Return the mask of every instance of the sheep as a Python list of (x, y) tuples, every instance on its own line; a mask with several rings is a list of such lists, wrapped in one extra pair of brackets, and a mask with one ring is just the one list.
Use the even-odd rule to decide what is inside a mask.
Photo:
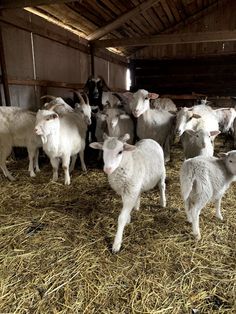
[(128, 143), (132, 144), (133, 143), (134, 133), (134, 126), (133, 122), (131, 118), (124, 110), (118, 108), (114, 108), (113, 107), (105, 109), (105, 114), (107, 125), (108, 130), (108, 134), (109, 136), (118, 137), (125, 134), (125, 133), (129, 133), (130, 137)]
[(222, 133), (228, 133), (231, 129), (233, 125), (233, 122), (236, 117), (236, 110), (233, 108), (218, 108), (220, 109), (215, 109), (214, 112), (215, 115), (219, 124), (219, 128)]
[(236, 148), (236, 117), (233, 122), (233, 124), (231, 130), (233, 136), (234, 144), (233, 142), (233, 147)]
[(87, 125), (81, 116), (77, 113), (67, 113), (60, 117), (57, 113), (49, 110), (39, 110), (36, 116), (35, 133), (41, 137), (43, 145), (43, 149), (50, 159), (51, 164), (53, 168), (53, 181), (57, 181), (58, 177), (58, 173), (59, 159), (61, 158), (65, 176), (64, 182), (66, 186), (70, 184), (70, 176), (69, 171), (70, 157), (72, 157), (73, 166), (79, 152), (82, 170), (86, 172), (86, 166), (84, 162), (84, 154)]
[(202, 105), (197, 105), (190, 108), (183, 107), (177, 114), (176, 119), (176, 134), (180, 137), (186, 129), (192, 129), (197, 130), (202, 128), (203, 129), (209, 131), (215, 131), (219, 130), (219, 124), (213, 110), (210, 106)]
[(195, 130), (190, 130), (185, 130), (181, 137), (181, 142), (183, 147), (185, 159), (191, 158), (195, 157), (199, 155), (208, 156), (213, 156), (214, 150), (214, 145), (213, 145), (215, 137), (221, 132), (217, 131), (212, 131), (210, 132), (203, 129)]
[(118, 227), (112, 249), (113, 253), (119, 252), (122, 242), (122, 238), (125, 225), (130, 222), (130, 215), (133, 208), (138, 210), (140, 205), (140, 196), (143, 191), (147, 191), (153, 188), (158, 184), (160, 191), (160, 203), (164, 208), (166, 205), (165, 188), (165, 180), (166, 174), (164, 162), (164, 156), (162, 148), (158, 143), (151, 139), (145, 139), (137, 142), (135, 146), (126, 143), (129, 138), (129, 133), (119, 138), (115, 137), (109, 137), (104, 133), (104, 143), (95, 142), (90, 144), (91, 148), (103, 150), (104, 171), (108, 176), (109, 185), (122, 197), (123, 206), (118, 219)]
[(32, 112), (28, 110), (17, 107), (0, 107), (0, 121), (1, 119), (0, 128), (0, 166), (4, 174), (11, 182), (15, 179), (11, 174), (7, 168), (6, 163), (6, 159), (10, 154), (13, 146), (20, 147), (26, 147), (28, 152), (29, 160), (29, 165), (28, 169), (31, 177), (35, 177), (34, 167), (37, 173), (40, 171), (38, 163), (38, 150), (42, 145), (41, 138), (34, 133), (34, 128), (36, 117), (36, 113)]
[(209, 201), (214, 201), (216, 210), (216, 217), (223, 221), (220, 207), (221, 205), (221, 200), (225, 192), (229, 187), (231, 183), (235, 180), (236, 170), (236, 149), (227, 153), (220, 153), (218, 158), (212, 157), (198, 156), (184, 161), (180, 171), (180, 178), (181, 192), (184, 202), (188, 222), (192, 224), (192, 230), (196, 240), (200, 240), (201, 236), (199, 226), (199, 216), (202, 209)]
[(154, 93), (149, 93), (148, 91), (141, 89), (132, 95), (131, 106), (133, 115), (138, 118), (137, 123), (137, 136), (141, 139), (150, 138), (156, 141), (161, 145), (164, 150), (165, 160), (166, 162), (170, 160), (170, 145), (173, 136), (175, 116), (168, 112), (164, 110), (150, 109), (150, 100), (158, 98), (159, 95)]

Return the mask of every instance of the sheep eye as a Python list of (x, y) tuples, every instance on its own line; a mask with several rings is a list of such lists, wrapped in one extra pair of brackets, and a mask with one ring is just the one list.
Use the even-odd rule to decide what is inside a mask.
[(229, 160), (230, 163), (232, 163), (232, 160)]
[(120, 151), (119, 150), (118, 155), (120, 155), (124, 152), (122, 151)]
[(194, 117), (189, 117), (188, 120), (189, 121)]
[(145, 96), (145, 100), (148, 100), (150, 98), (146, 97)]

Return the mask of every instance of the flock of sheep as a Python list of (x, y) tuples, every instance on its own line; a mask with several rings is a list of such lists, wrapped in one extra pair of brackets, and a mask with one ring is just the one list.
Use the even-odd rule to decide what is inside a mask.
[(82, 170), (86, 172), (86, 166), (84, 160), (84, 152), (86, 145), (103, 151), (104, 171), (108, 176), (108, 180), (111, 186), (122, 198), (123, 206), (118, 219), (118, 226), (112, 249), (115, 254), (121, 247), (124, 228), (129, 223), (132, 209), (139, 210), (141, 193), (151, 189), (158, 184), (160, 192), (160, 205), (166, 207), (165, 186), (165, 180), (166, 176), (165, 163), (170, 160), (170, 149), (176, 135), (181, 139), (185, 158), (180, 171), (180, 179), (181, 191), (184, 202), (187, 219), (192, 225), (193, 234), (199, 241), (201, 237), (199, 227), (199, 216), (202, 208), (210, 201), (215, 201), (216, 215), (219, 219), (223, 219), (220, 208), (222, 197), (236, 175), (236, 150), (220, 154), (219, 158), (213, 157), (215, 137), (221, 132), (230, 132), (234, 135), (236, 112), (234, 108), (223, 108), (214, 110), (205, 103), (188, 108), (181, 108), (178, 112), (175, 105), (170, 99), (157, 97), (160, 95), (143, 90), (139, 90), (134, 93), (129, 92), (121, 94), (104, 91), (104, 81), (100, 78), (94, 78), (90, 77), (86, 83), (87, 93), (75, 93), (78, 101), (72, 109), (61, 97), (50, 97), (52, 100), (44, 105), (37, 113), (16, 107), (0, 107), (1, 122), (0, 127), (0, 166), (5, 176), (11, 180), (15, 180), (6, 166), (6, 160), (14, 146), (26, 147), (28, 151), (30, 176), (35, 176), (35, 172), (39, 171), (38, 158), (38, 151), (41, 146), (49, 158), (53, 169), (53, 180), (57, 181), (59, 164), (62, 163), (66, 185), (70, 185), (70, 174), (74, 168), (77, 156), (79, 154)]

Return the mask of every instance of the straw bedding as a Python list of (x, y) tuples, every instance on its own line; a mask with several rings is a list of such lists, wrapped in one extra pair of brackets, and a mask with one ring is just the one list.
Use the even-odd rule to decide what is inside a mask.
[[(64, 186), (62, 175), (58, 183), (51, 182), (51, 166), (43, 163), (41, 172), (34, 178), (28, 178), (27, 160), (10, 161), (8, 166), (17, 179), (13, 184), (1, 176), (0, 217), (0, 313), (161, 313), (236, 313), (236, 246), (235, 183), (227, 192), (222, 203), (224, 222), (218, 221), (214, 216), (214, 210), (212, 204), (203, 210), (200, 220), (202, 239), (197, 244), (190, 233), (192, 227), (187, 223), (180, 194), (179, 181), (179, 170), (183, 157), (180, 147), (176, 144), (172, 151), (172, 160), (167, 167), (167, 208), (163, 209), (159, 205), (159, 194), (157, 188), (142, 196), (140, 212), (133, 212), (131, 224), (126, 227), (121, 252), (115, 255), (111, 254), (111, 245), (115, 235), (117, 219), (121, 206), (121, 200), (111, 189), (102, 170), (92, 168), (85, 174), (77, 169), (73, 174), (71, 186)], [(227, 151), (228, 147), (221, 148), (222, 141), (218, 140), (216, 150)]]

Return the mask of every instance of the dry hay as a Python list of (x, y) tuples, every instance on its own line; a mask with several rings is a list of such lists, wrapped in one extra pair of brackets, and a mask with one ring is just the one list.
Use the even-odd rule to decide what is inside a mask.
[[(118, 214), (121, 207), (121, 201), (108, 186), (107, 179), (103, 172), (97, 169), (90, 169), (86, 175), (77, 170), (74, 174), (71, 186), (67, 187), (63, 185), (63, 177), (56, 183), (50, 182), (51, 170), (50, 165), (43, 165), (41, 173), (35, 178), (29, 178), (27, 171), (27, 160), (10, 162), (9, 167), (18, 180), (12, 183), (1, 177), (0, 218), (0, 313), (160, 313), (236, 313), (235, 303), (236, 261), (235, 229), (236, 225), (235, 206), (235, 184), (230, 188), (222, 202), (224, 222), (218, 221), (214, 216), (213, 205), (209, 206), (202, 213), (200, 220), (202, 240), (196, 243), (190, 234), (191, 226), (187, 224), (180, 196), (178, 172), (183, 154), (177, 145), (172, 154), (173, 160), (167, 167), (167, 189), (168, 205), (166, 209), (159, 208), (159, 195), (157, 189), (149, 193), (143, 194), (140, 212), (133, 212), (132, 223), (125, 229), (123, 246), (119, 254), (113, 255), (110, 250), (115, 233)], [(218, 142), (217, 151), (222, 142)]]

